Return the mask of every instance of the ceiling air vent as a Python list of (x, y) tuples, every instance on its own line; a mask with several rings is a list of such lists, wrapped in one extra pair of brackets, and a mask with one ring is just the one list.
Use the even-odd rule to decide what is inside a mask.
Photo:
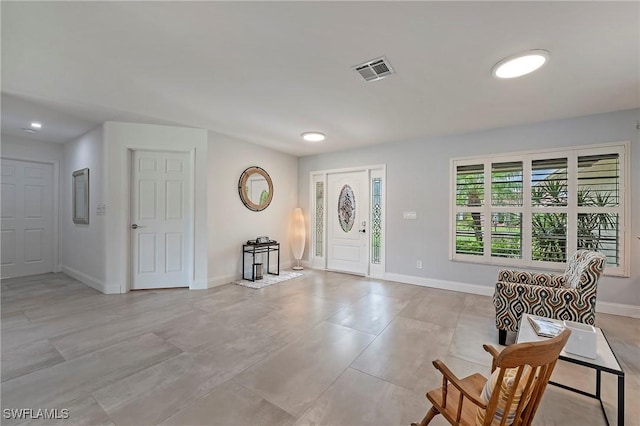
[(379, 80), (388, 76), (394, 73), (394, 71), (386, 57), (381, 57), (353, 67), (353, 68), (361, 77), (364, 81), (369, 82)]

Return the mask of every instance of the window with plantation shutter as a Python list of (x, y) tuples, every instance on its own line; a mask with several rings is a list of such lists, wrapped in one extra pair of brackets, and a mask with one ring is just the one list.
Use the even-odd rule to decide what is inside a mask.
[(563, 269), (568, 258), (578, 249), (589, 249), (604, 253), (607, 257), (606, 274), (628, 276), (628, 251), (629, 231), (625, 224), (627, 159), (628, 143), (621, 143), (561, 150), (552, 150), (456, 159), (452, 160), (452, 197), (451, 258), (454, 260), (503, 265), (525, 266), (554, 269)]
[(590, 155), (578, 156), (577, 163), (578, 170), (577, 177), (578, 230), (577, 240), (578, 248), (590, 249), (599, 251), (606, 255), (608, 265), (620, 265), (620, 257), (619, 243), (621, 235), (620, 220), (621, 213), (620, 200), (620, 156), (617, 152), (613, 154)]
[(501, 258), (514, 258), (518, 259), (522, 257), (521, 243), (522, 239), (523, 173), (523, 161), (512, 161), (510, 162), (491, 162), (491, 256)]
[(484, 214), (483, 210), (484, 196), (484, 164), (457, 165), (456, 172), (456, 205), (457, 211), (455, 223), (456, 229), (456, 253), (465, 255), (480, 256), (484, 255)]
[(567, 237), (568, 187), (568, 157), (556, 157), (531, 160), (531, 221), (531, 257), (533, 261), (560, 263), (566, 262), (568, 254)]

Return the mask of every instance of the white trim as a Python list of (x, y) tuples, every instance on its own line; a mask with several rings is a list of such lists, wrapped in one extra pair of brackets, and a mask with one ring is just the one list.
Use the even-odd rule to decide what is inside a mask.
[[(214, 288), (220, 286), (233, 283), (235, 281), (241, 279), (241, 274), (233, 274), (231, 275), (227, 275), (215, 277), (209, 277), (205, 287), (201, 287), (207, 289)], [(288, 270), (292, 268), (296, 263), (293, 259), (292, 261), (281, 262), (280, 267), (280, 271)], [(301, 260), (301, 264), (304, 268), (309, 269), (313, 269), (308, 261)], [(196, 288), (200, 290), (200, 287)], [(195, 288), (189, 288), (192, 289), (197, 289)]]
[(316, 171), (311, 171), (310, 174), (311, 175), (334, 174), (361, 171), (367, 171), (379, 169), (383, 169), (386, 170), (386, 164), (379, 164), (375, 165), (371, 165), (348, 167), (344, 168), (332, 169), (328, 169)]
[(625, 146), (628, 148), (630, 141), (622, 141), (585, 145), (569, 146), (558, 148), (553, 148), (533, 150), (519, 151), (504, 153), (501, 152), (492, 154), (490, 153), (484, 155), (464, 156), (451, 158), (451, 161), (468, 161), (468, 164), (474, 164), (472, 160), (477, 160), (480, 158), (489, 157), (494, 158), (497, 154), (501, 157), (521, 156), (528, 155), (543, 154), (557, 152), (563, 152), (577, 150), (591, 150), (599, 148), (607, 148), (615, 146)]
[(393, 281), (408, 284), (460, 292), (465, 293), (487, 296), (492, 296), (494, 292), (494, 287), (458, 282), (437, 279), (414, 276), (392, 273), (386, 273), (384, 280)]
[(622, 304), (607, 302), (596, 301), (596, 312), (622, 316), (634, 318), (640, 318), (640, 306)]
[[(494, 287), (467, 283), (428, 278), (392, 273), (385, 273), (385, 280), (421, 286), (425, 287), (441, 289), (485, 296), (493, 296), (494, 291)], [(634, 318), (640, 318), (640, 306), (621, 304), (609, 302), (596, 301), (596, 312)]]
[(188, 264), (187, 275), (189, 279), (189, 289), (195, 290), (198, 289), (206, 289), (208, 284), (207, 282), (200, 282), (196, 281), (195, 266), (196, 259), (195, 255), (196, 251), (195, 225), (196, 205), (195, 201), (196, 167), (196, 147), (188, 151), (190, 164), (190, 174), (189, 178), (190, 190), (188, 195), (189, 199), (189, 205), (192, 213), (189, 219), (189, 223), (188, 227), (191, 244), (187, 245), (188, 249), (188, 258), (192, 260)]
[(208, 278), (207, 287), (208, 289), (228, 284), (238, 279), (238, 275), (234, 274), (232, 275), (220, 276), (216, 277), (212, 277)]
[(84, 273), (76, 270), (65, 265), (62, 265), (62, 272), (90, 287), (105, 294), (120, 294), (120, 284), (109, 285), (98, 279)]

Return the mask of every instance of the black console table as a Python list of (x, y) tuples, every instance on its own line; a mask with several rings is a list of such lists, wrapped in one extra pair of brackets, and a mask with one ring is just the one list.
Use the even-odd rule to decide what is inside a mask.
[[(242, 255), (243, 261), (242, 265), (243, 275), (243, 279), (253, 281), (255, 281), (255, 266), (254, 268), (256, 254), (267, 253), (266, 269), (266, 273), (273, 275), (279, 275), (280, 267), (280, 244), (276, 241), (270, 241), (266, 243), (243, 244), (242, 249)], [(277, 268), (275, 272), (271, 272), (270, 267), (270, 252), (276, 252), (277, 256)], [(245, 259), (247, 255), (251, 255), (251, 277), (246, 277), (245, 268)]]

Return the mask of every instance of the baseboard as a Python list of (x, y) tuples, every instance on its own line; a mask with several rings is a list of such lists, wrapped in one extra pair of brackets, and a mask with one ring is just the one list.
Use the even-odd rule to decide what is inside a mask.
[[(236, 274), (217, 277), (209, 277), (206, 288), (212, 288), (227, 284), (232, 283), (241, 278), (240, 273)], [(295, 265), (296, 261), (286, 261), (280, 263), (280, 271), (290, 269)], [(305, 263), (300, 262), (304, 267)], [(272, 263), (272, 269), (274, 267)]]
[(209, 288), (208, 283), (209, 282), (201, 281), (193, 281), (189, 287), (190, 290), (203, 290)]
[(487, 296), (492, 296), (494, 291), (493, 287), (450, 281), (428, 278), (413, 276), (391, 273), (386, 273), (384, 279), (403, 283), (448, 290)]
[(62, 265), (62, 272), (83, 283), (105, 294), (117, 294), (121, 293), (119, 285), (108, 285), (102, 281), (67, 266)]
[(207, 284), (207, 288), (212, 288), (223, 285), (231, 283), (238, 279), (238, 276), (234, 275), (230, 275), (217, 277), (209, 278)]
[[(448, 290), (487, 296), (492, 296), (494, 291), (493, 287), (457, 282), (427, 278), (391, 273), (385, 273), (386, 280), (428, 287)], [(635, 318), (640, 318), (640, 306), (597, 301), (596, 304), (596, 312)]]
[(640, 306), (621, 304), (608, 302), (604, 302), (596, 301), (596, 312), (628, 317), (635, 318), (640, 318)]
[[(281, 262), (280, 267), (281, 270), (289, 270), (298, 263), (294, 260), (290, 261), (285, 261)], [(304, 266), (304, 262), (301, 261), (301, 265)]]

